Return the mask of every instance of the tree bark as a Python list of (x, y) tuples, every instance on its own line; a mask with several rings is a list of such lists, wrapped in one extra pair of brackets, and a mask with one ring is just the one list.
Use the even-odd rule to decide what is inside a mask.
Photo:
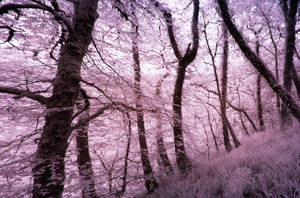
[[(222, 24), (223, 41), (223, 45), (222, 64), (222, 70), (221, 87), (222, 89), (220, 94), (219, 92), (220, 97), (221, 115), (222, 125), (223, 133), (224, 145), (227, 152), (230, 152), (232, 149), (230, 142), (227, 123), (226, 121), (227, 119), (226, 111), (227, 91), (227, 80), (228, 60), (228, 32), (227, 28), (225, 24)], [(218, 81), (217, 77), (216, 80), (217, 81)], [(217, 69), (215, 68), (214, 68), (215, 70)], [(218, 82), (217, 85), (218, 87)]]
[[(275, 77), (277, 82), (279, 82), (279, 71), (278, 66), (279, 68), (278, 57), (279, 56), (277, 44), (275, 41), (273, 34), (272, 29), (269, 18), (265, 15), (265, 14), (261, 9), (262, 14), (266, 21), (268, 28), (271, 41), (274, 48), (274, 52), (275, 66)], [(276, 103), (277, 111), (280, 118), (280, 111), (281, 113), (280, 106), (280, 100), (277, 94), (276, 95)]]
[[(128, 165), (129, 156), (131, 143), (132, 128), (131, 123), (131, 119), (128, 112), (126, 112), (126, 118), (128, 121), (128, 127), (127, 142), (126, 151), (124, 161), (124, 165), (122, 181), (121, 190), (117, 191), (116, 193), (116, 197), (122, 197), (125, 192), (127, 184)], [(124, 121), (125, 122), (126, 122), (125, 118)]]
[(139, 56), (138, 41), (138, 26), (132, 24), (133, 37), (132, 42), (132, 48), (134, 64), (133, 66), (134, 68), (134, 88), (136, 99), (137, 118), (137, 122), (139, 141), (140, 148), (141, 160), (143, 166), (145, 185), (149, 193), (153, 192), (158, 186), (158, 185), (154, 176), (154, 174), (149, 157), (149, 152), (146, 139), (145, 133), (144, 118), (144, 114), (142, 108), (141, 98), (142, 94), (140, 84), (141, 79), (140, 64)]
[(186, 174), (190, 171), (192, 167), (191, 162), (186, 154), (184, 143), (182, 124), (182, 92), (185, 76), (186, 69), (189, 64), (193, 62), (197, 54), (199, 43), (198, 19), (199, 13), (199, 0), (193, 0), (194, 7), (192, 21), (192, 34), (193, 40), (192, 49), (190, 49), (191, 45), (190, 43), (183, 57), (178, 47), (174, 32), (173, 26), (172, 17), (171, 13), (155, 0), (151, 0), (153, 1), (155, 7), (163, 14), (167, 27), (168, 34), (172, 48), (177, 59), (178, 63), (177, 75), (175, 83), (173, 98), (173, 126), (174, 142), (176, 158), (176, 162), (179, 169), (182, 174)]
[[(263, 116), (263, 110), (261, 98), (261, 74), (258, 73), (257, 76), (256, 84), (257, 92), (256, 90), (257, 102), (257, 113), (259, 124), (259, 131), (263, 131), (265, 130), (265, 126)], [(254, 32), (256, 39), (256, 53), (259, 58), (260, 55), (260, 45), (258, 39), (258, 34), (261, 30), (260, 28), (259, 32), (254, 31)]]
[(78, 95), (79, 89), (79, 82), (81, 78), (80, 73), (81, 64), (84, 56), (92, 39), (92, 33), (95, 22), (98, 16), (97, 11), (97, 0), (79, 0), (75, 7), (73, 31), (62, 48), (58, 62), (58, 67), (55, 79), (53, 85), (53, 94), (47, 105), (45, 124), (38, 146), (34, 161), (32, 170), (34, 179), (33, 190), (33, 198), (50, 197), (61, 198), (64, 187), (63, 183), (65, 178), (64, 165), (64, 159), (67, 147), (67, 141), (71, 133), (71, 124), (74, 105)]
[(219, 7), (221, 11), (224, 22), (227, 25), (228, 29), (232, 36), (235, 40), (246, 57), (257, 70), (264, 78), (272, 89), (282, 100), (285, 104), (290, 110), (293, 115), (297, 120), (300, 124), (300, 109), (299, 107), (292, 97), (276, 80), (271, 72), (262, 61), (250, 48), (246, 43), (245, 40), (235, 26), (232, 21), (229, 13), (227, 4), (225, 0), (218, 0)]
[[(296, 71), (294, 67), (293, 59), (295, 48), (295, 34), (296, 16), (298, 4), (299, 0), (290, 0), (290, 5), (288, 9), (286, 0), (282, 0), (282, 9), (284, 13), (285, 17), (286, 32), (285, 47), (285, 60), (284, 64), (283, 81), (283, 85), (289, 94), (291, 94), (292, 83), (292, 79), (293, 80), (297, 90), (298, 96), (300, 96), (299, 91), (300, 91), (299, 80)], [(281, 126), (284, 127), (291, 125), (292, 121), (290, 113), (287, 104), (282, 104), (281, 115)]]
[(217, 141), (217, 139), (213, 130), (212, 123), (211, 122), (211, 118), (209, 110), (207, 108), (208, 120), (208, 121), (211, 133), (213, 137), (214, 142), (217, 152), (219, 151), (219, 147)]
[[(82, 197), (85, 198), (97, 198), (96, 190), (95, 186), (94, 175), (92, 165), (92, 163), (89, 150), (88, 137), (88, 132), (89, 122), (87, 122), (79, 127), (76, 132), (77, 132), (76, 136), (77, 150), (77, 161), (80, 179), (80, 186), (82, 190)], [(78, 97), (76, 104), (78, 109), (78, 111), (82, 111), (82, 112), (79, 117), (79, 122), (88, 118), (89, 116), (89, 102), (86, 94), (82, 89), (81, 92)]]
[(259, 131), (264, 131), (265, 129), (264, 121), (263, 116), (263, 111), (261, 99), (261, 76), (259, 73), (257, 76), (256, 87), (257, 85), (257, 112), (259, 124)]
[[(156, 138), (158, 155), (159, 155), (161, 162), (165, 172), (167, 175), (174, 174), (174, 171), (169, 159), (164, 143), (163, 135), (162, 130), (161, 109), (162, 108), (158, 107), (156, 109), (156, 115), (157, 127)], [(161, 96), (160, 95), (161, 89), (161, 85), (165, 77), (166, 78), (168, 75), (168, 73), (167, 73), (159, 80), (156, 86), (156, 90), (155, 94), (158, 100)]]

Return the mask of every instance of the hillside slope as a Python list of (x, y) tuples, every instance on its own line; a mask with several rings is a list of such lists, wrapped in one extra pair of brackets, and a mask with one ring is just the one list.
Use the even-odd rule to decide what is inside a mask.
[(240, 148), (233, 150), (230, 154), (221, 153), (215, 156), (210, 161), (204, 160), (195, 162), (195, 168), (192, 174), (188, 178), (179, 180), (174, 178), (168, 181), (152, 194), (145, 196), (149, 198), (242, 198), (300, 198), (300, 131), (299, 127), (293, 127), (295, 128), (283, 131), (277, 130), (270, 130), (265, 132), (254, 134), (250, 137), (245, 138)]

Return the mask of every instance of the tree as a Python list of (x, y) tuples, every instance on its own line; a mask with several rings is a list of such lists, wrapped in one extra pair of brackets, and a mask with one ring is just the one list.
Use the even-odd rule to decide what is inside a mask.
[[(143, 108), (141, 100), (142, 95), (140, 83), (141, 81), (141, 72), (139, 55), (138, 42), (138, 26), (133, 23), (132, 24), (132, 49), (133, 57), (134, 65), (133, 63), (134, 73), (134, 89), (136, 98), (137, 118), (138, 133), (139, 139), (140, 148), (141, 160), (143, 167), (145, 183), (145, 185), (149, 193), (154, 191), (154, 189), (158, 187), (158, 185), (154, 177), (154, 174), (149, 157), (149, 152), (146, 139), (145, 131), (144, 120)], [(134, 15), (134, 11), (132, 11), (133, 13)]]
[[(266, 24), (268, 28), (269, 33), (271, 42), (274, 49), (274, 52), (272, 53), (274, 57), (275, 61), (274, 66), (275, 64), (275, 77), (277, 81), (278, 83), (279, 81), (279, 51), (277, 45), (278, 41), (279, 41), (280, 37), (279, 38), (277, 42), (275, 39), (274, 34), (272, 29), (275, 29), (271, 25), (270, 19), (269, 19), (262, 9), (260, 9), (262, 15), (266, 22)], [(280, 115), (280, 100), (277, 94), (276, 96), (276, 105), (278, 113), (279, 117)], [(278, 29), (280, 28), (278, 27), (277, 27)]]
[[(263, 109), (261, 95), (261, 74), (257, 74), (256, 83), (256, 90), (257, 114), (259, 125), (259, 131), (263, 131), (265, 130), (265, 126), (263, 116)], [(262, 28), (258, 29), (260, 30), (256, 30), (253, 28), (248, 28), (254, 33), (255, 37), (255, 51), (257, 56), (259, 57), (260, 55), (260, 45), (258, 35), (261, 32)]]
[[(169, 159), (164, 143), (162, 128), (162, 125), (161, 108), (157, 106), (155, 114), (156, 113), (157, 128), (156, 139), (158, 154), (159, 156), (165, 172), (166, 172), (167, 175), (174, 174), (174, 171)], [(161, 88), (163, 80), (170, 74), (168, 73), (167, 73), (157, 82), (156, 87), (155, 94), (157, 98), (160, 98)]]
[[(231, 150), (231, 147), (228, 134), (228, 128), (226, 122), (227, 117), (226, 114), (226, 110), (227, 90), (227, 80), (228, 60), (228, 31), (226, 26), (224, 25), (226, 24), (222, 24), (223, 47), (222, 62), (222, 68), (221, 87), (221, 93), (218, 87), (218, 89), (220, 97), (221, 114), (223, 133), (224, 143), (225, 147), (228, 152)], [(214, 68), (215, 70), (217, 69), (215, 68)], [(218, 81), (218, 79), (215, 80)]]
[(222, 24), (223, 49), (222, 58), (222, 62), (221, 64), (222, 68), (221, 85), (221, 89), (217, 70), (216, 59), (218, 46), (218, 42), (216, 42), (214, 52), (213, 51), (209, 43), (209, 39), (207, 33), (207, 28), (208, 22), (207, 23), (204, 18), (204, 29), (203, 31), (206, 45), (208, 49), (208, 52), (210, 56), (213, 68), (213, 72), (216, 84), (217, 91), (216, 93), (218, 97), (220, 105), (220, 115), (222, 122), (224, 145), (227, 152), (231, 152), (232, 148), (229, 137), (229, 131), (231, 135), (234, 142), (235, 146), (236, 147), (240, 146), (240, 142), (236, 136), (232, 126), (226, 114), (227, 89), (227, 81), (228, 59), (228, 32), (226, 27), (225, 24)]
[(225, 0), (218, 0), (218, 4), (221, 11), (223, 20), (232, 36), (235, 40), (241, 50), (246, 57), (257, 70), (265, 79), (274, 92), (282, 99), (283, 103), (288, 106), (290, 110), (293, 115), (298, 121), (300, 124), (300, 109), (299, 107), (292, 97), (276, 80), (271, 72), (266, 66), (263, 62), (250, 48), (245, 41), (245, 40), (241, 34), (233, 23), (229, 13), (227, 4)]
[(88, 47), (92, 40), (92, 33), (95, 22), (98, 16), (97, 11), (98, 0), (90, 0), (86, 1), (80, 0), (74, 6), (73, 25), (60, 13), (63, 13), (58, 6), (57, 2), (53, 1), (53, 8), (45, 4), (38, 1), (34, 4), (8, 4), (1, 6), (0, 11), (1, 15), (11, 10), (16, 11), (20, 9), (40, 9), (51, 13), (57, 21), (61, 22), (68, 28), (68, 36), (61, 50), (56, 74), (53, 84), (53, 89), (51, 98), (45, 102), (47, 107), (47, 112), (45, 118), (45, 124), (38, 146), (33, 164), (32, 170), (34, 178), (33, 192), (33, 197), (61, 197), (64, 187), (63, 183), (65, 178), (64, 165), (64, 159), (67, 147), (67, 141), (71, 133), (71, 126), (73, 110), (79, 91), (79, 83), (81, 79), (80, 72), (81, 65), (83, 58), (87, 51)]
[[(94, 175), (92, 166), (92, 162), (89, 150), (88, 137), (88, 132), (89, 122), (85, 122), (87, 123), (81, 125), (77, 130), (76, 138), (77, 154), (77, 161), (80, 178), (80, 185), (82, 189), (82, 197), (85, 198), (97, 198), (96, 190), (95, 186)], [(88, 97), (85, 91), (81, 88), (80, 93), (77, 100), (76, 105), (80, 114), (79, 117), (79, 123), (88, 118), (89, 116), (89, 107), (90, 105)]]
[[(299, 0), (290, 0), (289, 3), (289, 7), (287, 4), (288, 0), (281, 0), (280, 2), (281, 4), (285, 19), (286, 30), (285, 49), (285, 57), (283, 77), (283, 85), (289, 94), (291, 94), (292, 82), (294, 82), (294, 84), (297, 90), (298, 98), (300, 98), (300, 82), (295, 69), (294, 65), (293, 60), (295, 49), (295, 34), (296, 16), (298, 5)], [(282, 127), (284, 127), (291, 124), (292, 120), (290, 114), (288, 110), (288, 104), (283, 103), (282, 105), (281, 114), (281, 123)]]
[(162, 13), (166, 23), (169, 39), (178, 63), (177, 75), (175, 83), (175, 87), (173, 97), (173, 127), (174, 139), (176, 158), (177, 165), (181, 173), (185, 174), (191, 170), (191, 163), (186, 153), (184, 143), (182, 124), (182, 91), (187, 67), (193, 62), (197, 54), (199, 43), (198, 21), (199, 9), (199, 0), (193, 0), (194, 10), (193, 8), (192, 27), (192, 37), (193, 35), (192, 44), (192, 49), (190, 44), (189, 44), (184, 55), (180, 51), (175, 37), (174, 30), (171, 13), (158, 2), (154, 0), (152, 0), (155, 7), (159, 9)]

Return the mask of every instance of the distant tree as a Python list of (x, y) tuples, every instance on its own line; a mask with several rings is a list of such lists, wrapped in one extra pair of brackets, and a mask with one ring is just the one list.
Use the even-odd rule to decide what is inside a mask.
[(224, 144), (226, 151), (229, 152), (233, 149), (232, 148), (229, 137), (229, 131), (232, 138), (234, 142), (235, 146), (235, 147), (239, 147), (240, 143), (227, 116), (226, 112), (227, 94), (227, 87), (228, 53), (228, 47), (228, 32), (226, 27), (225, 24), (222, 24), (223, 51), (222, 56), (222, 61), (221, 65), (222, 69), (221, 80), (221, 86), (219, 79), (217, 71), (216, 59), (218, 47), (218, 41), (216, 44), (214, 50), (210, 45), (210, 44), (207, 32), (207, 27), (208, 23), (204, 17), (204, 27), (203, 31), (206, 45), (212, 63), (214, 76), (216, 84), (217, 92), (215, 92), (218, 97), (220, 105), (220, 115), (222, 123), (223, 136)]
[[(280, 83), (279, 78), (279, 50), (277, 45), (280, 38), (279, 36), (278, 42), (276, 39), (275, 41), (274, 28), (279, 29), (279, 27), (273, 27), (269, 18), (264, 12), (263, 10), (259, 8), (264, 19), (266, 23), (268, 29), (268, 33), (270, 37), (271, 42), (274, 49), (274, 52), (271, 53), (273, 54), (275, 63), (274, 62), (275, 68), (275, 77), (278, 83), (279, 81)], [(280, 100), (277, 94), (276, 97), (276, 106), (279, 117), (280, 115)]]
[[(263, 116), (263, 110), (261, 94), (261, 88), (262, 90), (261, 83), (261, 74), (258, 73), (257, 75), (256, 82), (256, 92), (257, 114), (259, 126), (259, 131), (261, 131), (265, 130), (265, 126)], [(253, 29), (255, 28), (249, 27), (247, 28), (249, 29), (254, 33), (255, 37), (255, 51), (257, 56), (260, 56), (260, 49), (261, 45), (259, 42), (258, 34), (262, 31), (262, 27), (258, 30)]]

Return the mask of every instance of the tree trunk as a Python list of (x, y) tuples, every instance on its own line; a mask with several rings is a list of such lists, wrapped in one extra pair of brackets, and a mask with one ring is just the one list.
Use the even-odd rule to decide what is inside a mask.
[[(128, 165), (129, 156), (131, 143), (132, 128), (131, 123), (131, 119), (128, 112), (126, 112), (126, 117), (128, 121), (128, 128), (127, 141), (126, 152), (124, 160), (124, 165), (122, 181), (121, 190), (117, 191), (116, 196), (117, 197), (122, 197), (125, 192), (127, 184)], [(126, 122), (126, 121), (127, 120), (123, 121)]]
[[(196, 57), (199, 45), (198, 17), (199, 15), (199, 0), (193, 0), (194, 9), (192, 19), (192, 42), (194, 43), (188, 45), (186, 52), (183, 56), (180, 51), (175, 37), (173, 23), (172, 14), (158, 2), (155, 0), (151, 0), (156, 8), (158, 8), (163, 15), (167, 26), (168, 34), (173, 51), (177, 59), (178, 63), (177, 78), (176, 76), (175, 87), (173, 97), (173, 126), (174, 142), (176, 157), (176, 162), (179, 169), (181, 173), (185, 175), (192, 169), (191, 162), (186, 154), (185, 150), (183, 134), (182, 125), (182, 90), (184, 82), (185, 74), (187, 66), (194, 61), (195, 57)], [(193, 46), (191, 50), (191, 45)]]
[(133, 36), (132, 44), (132, 48), (134, 64), (134, 87), (136, 98), (137, 120), (137, 122), (139, 141), (141, 157), (141, 160), (143, 167), (145, 183), (146, 188), (149, 193), (153, 192), (158, 186), (158, 185), (155, 178), (154, 179), (154, 174), (150, 161), (148, 148), (145, 133), (144, 118), (143, 109), (142, 111), (141, 96), (142, 94), (140, 84), (141, 79), (140, 66), (139, 54), (138, 45), (138, 26), (132, 24)]
[(239, 115), (242, 126), (243, 129), (247, 136), (248, 135), (249, 136), (250, 135), (248, 131), (247, 126), (246, 126), (242, 117), (242, 113), (240, 112), (239, 111)]
[(235, 40), (246, 57), (263, 77), (275, 93), (281, 98), (283, 102), (290, 110), (293, 115), (297, 120), (300, 124), (300, 108), (292, 97), (276, 80), (271, 72), (262, 61), (250, 48), (245, 41), (245, 40), (232, 21), (229, 13), (227, 4), (225, 0), (218, 0), (219, 7), (222, 13), (222, 17), (223, 19), (225, 24), (227, 25), (228, 29), (232, 36)]
[(39, 142), (32, 169), (34, 179), (33, 190), (33, 198), (50, 197), (61, 198), (64, 187), (63, 183), (65, 178), (64, 165), (64, 159), (67, 147), (67, 141), (71, 133), (71, 127), (73, 108), (79, 92), (80, 71), (82, 60), (87, 51), (89, 45), (92, 39), (92, 33), (95, 22), (98, 16), (97, 13), (97, 0), (81, 0), (76, 4), (74, 16), (74, 33), (70, 34), (65, 44), (62, 48), (58, 62), (58, 67), (54, 83), (53, 84), (53, 94), (47, 107), (45, 119), (45, 125)]
[[(269, 18), (265, 15), (263, 11), (261, 11), (264, 18), (265, 18), (268, 28), (271, 41), (274, 48), (275, 67), (275, 77), (277, 82), (279, 82), (279, 71), (278, 66), (279, 68), (278, 58), (279, 54), (278, 56), (278, 50), (277, 43), (275, 42), (272, 30), (272, 26), (271, 26)], [(280, 100), (277, 94), (276, 97), (276, 106), (279, 117), (280, 117)]]
[(186, 154), (185, 150), (183, 134), (182, 127), (182, 91), (185, 75), (186, 67), (185, 69), (183, 65), (179, 65), (178, 68), (177, 72), (177, 76), (175, 84), (175, 88), (173, 98), (173, 125), (174, 141), (176, 157), (176, 162), (180, 171), (184, 174), (185, 174), (190, 171), (191, 167), (191, 162)]
[[(299, 82), (296, 71), (294, 67), (293, 59), (295, 48), (295, 34), (296, 16), (298, 4), (298, 0), (290, 0), (290, 7), (285, 6), (283, 6), (287, 4), (286, 1), (283, 4), (282, 8), (285, 15), (286, 34), (285, 45), (285, 60), (284, 64), (283, 81), (283, 85), (289, 94), (291, 94), (292, 82), (293, 79), (296, 86), (296, 90), (298, 87), (298, 94), (300, 90), (299, 83)], [(284, 127), (291, 125), (292, 121), (290, 113), (287, 104), (282, 104), (281, 115), (281, 126)]]
[(261, 76), (259, 73), (257, 76), (256, 86), (257, 84), (257, 112), (259, 124), (259, 131), (264, 131), (265, 129), (265, 127), (263, 117), (263, 111), (261, 99)]
[[(259, 131), (261, 131), (265, 130), (265, 127), (263, 117), (263, 110), (261, 98), (261, 75), (259, 74), (257, 74), (257, 79), (256, 83), (257, 89), (257, 112), (259, 124)], [(256, 39), (256, 53), (259, 58), (260, 54), (260, 50), (259, 52), (260, 46), (260, 44), (259, 44), (257, 32), (255, 32)]]
[[(222, 90), (221, 91), (220, 96), (221, 116), (223, 133), (224, 143), (225, 148), (227, 152), (230, 152), (232, 149), (230, 142), (227, 123), (226, 121), (227, 119), (226, 110), (227, 90), (227, 79), (228, 59), (228, 32), (227, 28), (225, 24), (222, 24), (223, 42), (223, 46), (222, 65), (222, 71), (221, 86)], [(218, 81), (217, 77), (216, 80), (217, 81)], [(217, 86), (219, 86), (218, 84), (217, 82)], [(214, 68), (215, 70), (217, 69), (215, 68)], [(234, 133), (233, 130), (232, 133)]]
[[(86, 124), (80, 126), (77, 130), (76, 138), (77, 148), (77, 161), (80, 179), (80, 186), (82, 190), (82, 197), (85, 198), (97, 198), (96, 190), (95, 186), (93, 169), (92, 167), (92, 163), (89, 151), (88, 138), (88, 132), (89, 122), (84, 123)], [(88, 99), (86, 94), (82, 89), (81, 92), (78, 97), (77, 102), (76, 101), (78, 110), (82, 112), (79, 117), (79, 123), (85, 120), (89, 117), (89, 104)], [(85, 100), (85, 105), (84, 103)]]
[(208, 108), (207, 111), (208, 117), (208, 121), (210, 129), (210, 130), (212, 134), (214, 142), (217, 152), (219, 151), (219, 147), (217, 141), (217, 139), (213, 130), (213, 127), (212, 126), (210, 114)]
[[(164, 143), (162, 129), (161, 110), (160, 106), (159, 108), (158, 106), (156, 110), (157, 129), (156, 137), (158, 154), (160, 158), (162, 166), (163, 166), (164, 170), (167, 175), (174, 174), (174, 171), (169, 159)], [(164, 75), (162, 79), (158, 81), (157, 85), (156, 86), (156, 90), (155, 94), (158, 100), (160, 98), (161, 86), (162, 83), (164, 78), (165, 78), (168, 76), (168, 72), (166, 75)]]

